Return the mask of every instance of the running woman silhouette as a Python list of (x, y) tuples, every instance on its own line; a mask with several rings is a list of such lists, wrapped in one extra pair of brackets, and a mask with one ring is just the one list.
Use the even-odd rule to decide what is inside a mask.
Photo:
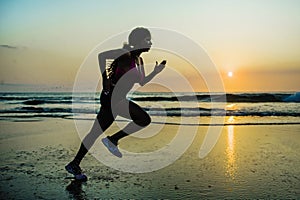
[(102, 139), (102, 142), (108, 150), (114, 155), (121, 158), (123, 154), (118, 150), (118, 145), (121, 139), (129, 135), (142, 129), (151, 123), (151, 118), (140, 106), (126, 98), (127, 94), (137, 82), (142, 86), (150, 81), (165, 68), (166, 61), (165, 60), (160, 63), (156, 62), (154, 69), (149, 75), (145, 76), (145, 72), (142, 58), (140, 57), (142, 53), (149, 51), (152, 45), (150, 32), (148, 29), (141, 27), (136, 27), (129, 35), (128, 40), (128, 44), (124, 44), (123, 48), (104, 52), (99, 54), (98, 58), (103, 82), (102, 81), (103, 89), (100, 98), (101, 108), (89, 133), (85, 136), (75, 157), (65, 168), (68, 172), (74, 175), (76, 179), (84, 179), (86, 178), (79, 165), (82, 160), (96, 140), (114, 121), (118, 115), (131, 120), (124, 128), (111, 136), (108, 136)]

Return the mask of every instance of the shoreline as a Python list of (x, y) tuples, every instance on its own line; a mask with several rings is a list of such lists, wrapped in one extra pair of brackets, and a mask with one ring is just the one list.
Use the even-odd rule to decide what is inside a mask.
[[(265, 125), (300, 125), (300, 117), (296, 116), (262, 116), (230, 116), (232, 115), (224, 116), (188, 116), (190, 117), (182, 116), (171, 116), (173, 117), (165, 116), (156, 116), (150, 115), (152, 119), (151, 123), (156, 124), (176, 125), (195, 126), (232, 126), (230, 125), (239, 126), (247, 126), (258, 125), (256, 126)], [(34, 117), (36, 116), (30, 117), (15, 117), (5, 118), (7, 117), (0, 118), (0, 122), (40, 122), (54, 119), (55, 120), (83, 121), (94, 121), (96, 117), (96, 114), (90, 114), (86, 115), (78, 116), (54, 117)], [(123, 118), (119, 117), (114, 121), (121, 122), (130, 122), (130, 120)], [(191, 123), (183, 123), (179, 120), (182, 118), (191, 119)], [(212, 118), (216, 119), (217, 121), (224, 120), (224, 123), (211, 123)], [(169, 118), (174, 119), (166, 122), (164, 118)], [(201, 120), (201, 122), (197, 121)]]

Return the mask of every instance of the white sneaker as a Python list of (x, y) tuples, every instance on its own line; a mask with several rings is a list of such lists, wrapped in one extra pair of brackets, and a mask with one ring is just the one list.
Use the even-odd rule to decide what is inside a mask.
[(122, 153), (119, 151), (118, 147), (114, 144), (106, 137), (107, 138), (103, 138), (102, 141), (102, 142), (107, 149), (114, 155), (120, 158), (122, 157)]

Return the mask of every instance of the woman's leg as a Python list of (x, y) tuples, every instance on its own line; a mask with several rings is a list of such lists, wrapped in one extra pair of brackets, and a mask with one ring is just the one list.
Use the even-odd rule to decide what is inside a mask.
[(127, 126), (118, 132), (108, 138), (115, 144), (116, 145), (117, 145), (119, 140), (131, 134), (140, 130), (150, 124), (151, 120), (150, 116), (139, 106), (136, 104), (132, 102), (127, 100), (122, 101), (116, 105), (116, 110), (120, 116), (133, 120)]
[(81, 161), (91, 147), (99, 136), (113, 123), (114, 119), (114, 118), (111, 112), (111, 109), (106, 107), (101, 106), (100, 110), (89, 133), (86, 135), (81, 144), (80, 148), (75, 157), (73, 161), (75, 164), (79, 165)]

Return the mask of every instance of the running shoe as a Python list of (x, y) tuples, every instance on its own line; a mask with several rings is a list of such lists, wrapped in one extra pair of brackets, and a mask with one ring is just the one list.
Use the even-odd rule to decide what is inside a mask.
[(75, 175), (75, 179), (81, 181), (87, 181), (88, 179), (86, 175), (84, 174), (77, 174), (79, 175)]
[(75, 164), (74, 162), (70, 162), (69, 164), (65, 166), (65, 169), (70, 173), (74, 175), (74, 176), (82, 174), (82, 171), (79, 165)]
[(117, 157), (121, 158), (122, 157), (122, 153), (119, 150), (117, 146), (106, 137), (107, 138), (103, 138), (102, 141), (102, 142), (107, 149), (114, 155)]

